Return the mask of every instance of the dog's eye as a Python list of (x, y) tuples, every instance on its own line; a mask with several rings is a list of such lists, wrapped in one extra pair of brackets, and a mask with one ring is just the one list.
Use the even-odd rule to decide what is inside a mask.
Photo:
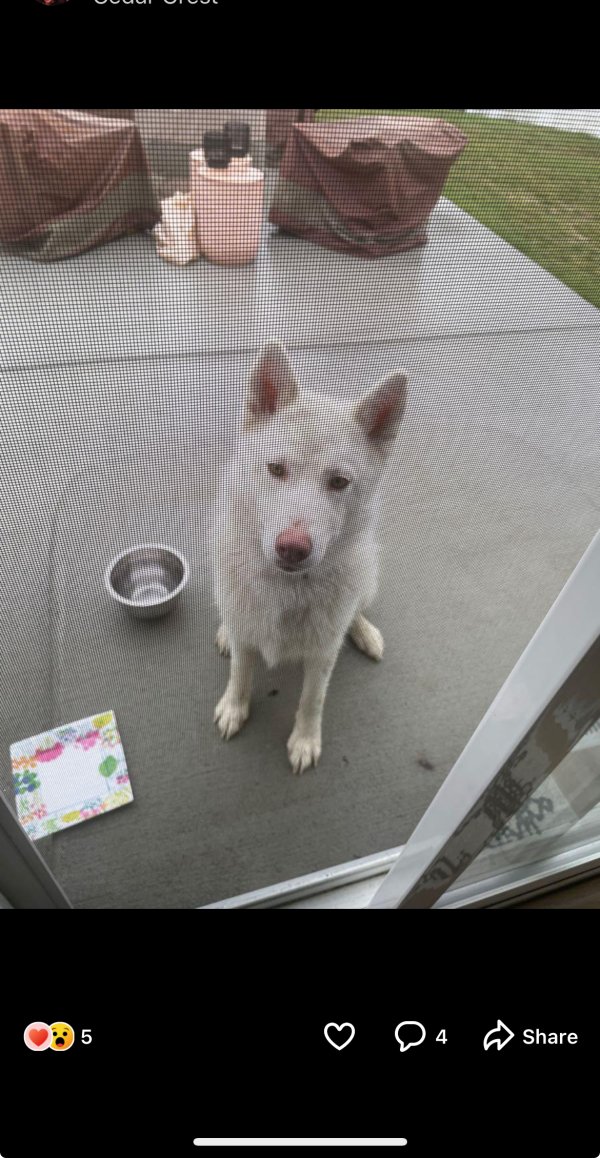
[(349, 484), (350, 480), (344, 476), (340, 475), (333, 475), (329, 481), (329, 485), (331, 489), (338, 490), (342, 490), (346, 488)]
[(285, 478), (287, 474), (286, 469), (283, 463), (268, 463), (268, 469), (270, 473), (273, 477), (280, 478)]

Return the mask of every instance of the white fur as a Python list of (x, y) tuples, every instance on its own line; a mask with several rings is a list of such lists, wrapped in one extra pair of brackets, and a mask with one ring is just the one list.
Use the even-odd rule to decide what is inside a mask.
[(379, 629), (369, 622), (364, 615), (358, 613), (351, 625), (349, 631), (350, 637), (357, 647), (372, 659), (378, 661), (382, 659), (384, 648), (383, 637)]
[[(398, 374), (352, 407), (299, 389), (283, 348), (273, 344), (264, 350), (250, 380), (245, 424), (236, 453), (225, 472), (215, 512), (214, 590), (222, 621), (216, 640), (220, 653), (232, 655), (229, 684), (214, 714), (222, 736), (228, 739), (240, 729), (249, 715), (253, 664), (259, 652), (270, 667), (283, 662), (304, 662), (304, 688), (287, 751), (294, 771), (301, 772), (318, 761), (321, 750), (321, 719), (327, 685), (347, 631), (357, 646), (374, 659), (382, 658), (383, 636), (361, 613), (375, 597), (377, 585), (377, 548), (375, 538), (377, 500), (388, 451), (404, 408), (405, 376)], [(312, 542), (312, 554), (292, 573), (281, 570), (275, 544), (278, 535), (300, 519)], [(284, 461), (288, 477), (272, 478), (266, 464)], [(330, 479), (339, 474), (351, 481), (344, 490), (331, 490)]]

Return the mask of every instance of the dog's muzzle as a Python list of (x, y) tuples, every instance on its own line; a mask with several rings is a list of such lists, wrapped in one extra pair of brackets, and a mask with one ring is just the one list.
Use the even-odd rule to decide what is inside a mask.
[(286, 570), (296, 570), (308, 559), (313, 549), (312, 541), (308, 533), (296, 527), (292, 527), (285, 530), (278, 535), (275, 542), (275, 549), (280, 561), (279, 566)]

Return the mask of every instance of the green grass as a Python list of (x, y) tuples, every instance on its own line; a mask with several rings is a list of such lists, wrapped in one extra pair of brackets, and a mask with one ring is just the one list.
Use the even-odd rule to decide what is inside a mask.
[(317, 119), (331, 119), (345, 116), (384, 113), (391, 115), (424, 115), (441, 118), (460, 127), (468, 137), (468, 146), (449, 174), (444, 194), (458, 206), (547, 270), (595, 306), (600, 307), (600, 139), (586, 135), (451, 110), (321, 110)]

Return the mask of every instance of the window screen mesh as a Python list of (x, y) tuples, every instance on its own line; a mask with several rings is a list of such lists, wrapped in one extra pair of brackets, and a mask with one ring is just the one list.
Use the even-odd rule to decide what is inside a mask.
[[(412, 110), (354, 110), (2, 110), (1, 116), (2, 504), (0, 714), (2, 787), (74, 904), (86, 907), (195, 907), (398, 845), (406, 840), (598, 527), (599, 129), (592, 112)], [(157, 544), (183, 555), (190, 576), (172, 610), (156, 619), (138, 618), (108, 593), (104, 575), (111, 559), (140, 544)], [(231, 662), (214, 645), (219, 622), (213, 579), (215, 549), (237, 592), (234, 650), (260, 642), (249, 719), (234, 738), (223, 741), (212, 716), (227, 685)], [(374, 653), (380, 642), (355, 619), (363, 611), (384, 637), (381, 663), (362, 655), (346, 633), (326, 693), (319, 765), (294, 776), (286, 749), (302, 689), (302, 649), (314, 673), (298, 741), (316, 756), (313, 700), (341, 621)], [(96, 792), (62, 761), (69, 744), (105, 762), (112, 743), (92, 721), (113, 711), (134, 799), (121, 765), (106, 764)], [(183, 578), (154, 555), (141, 579), (121, 574), (124, 598), (159, 599)], [(251, 157), (213, 168), (225, 121), (249, 124)], [(364, 396), (402, 371), (409, 381), (402, 417), (394, 391)], [(266, 358), (250, 395), (251, 371), (270, 342), (282, 343), (290, 363)], [(43, 787), (55, 769), (65, 791), (50, 809)], [(39, 738), (15, 770), (9, 747), (29, 736)], [(379, 543), (377, 594), (357, 574), (370, 572)], [(50, 730), (92, 720), (59, 740)], [(198, 156), (206, 131), (208, 169)]]

